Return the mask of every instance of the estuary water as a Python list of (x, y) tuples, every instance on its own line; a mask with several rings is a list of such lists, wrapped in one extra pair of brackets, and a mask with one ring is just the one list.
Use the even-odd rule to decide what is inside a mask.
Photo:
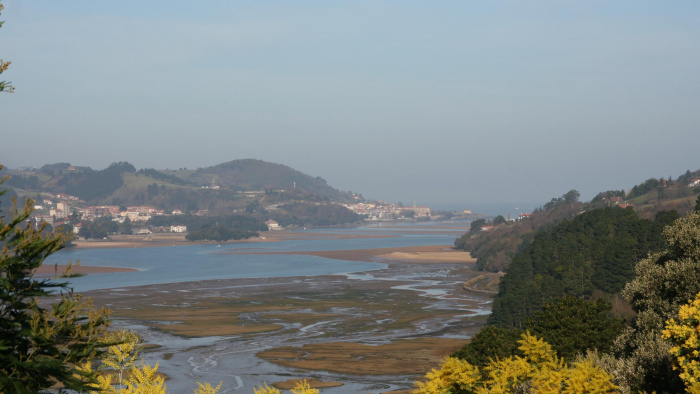
[[(85, 249), (63, 250), (51, 256), (45, 264), (62, 264), (80, 259), (82, 265), (133, 268), (139, 271), (88, 275), (69, 279), (74, 290), (87, 293), (98, 305), (113, 310), (114, 327), (135, 330), (147, 343), (159, 346), (142, 354), (143, 359), (170, 377), (167, 384), (170, 392), (191, 392), (195, 381), (223, 382), (222, 393), (251, 393), (256, 386), (298, 378), (310, 378), (339, 383), (343, 386), (323, 389), (328, 394), (385, 392), (410, 389), (418, 375), (403, 368), (387, 369), (382, 374), (349, 372), (353, 363), (363, 364), (365, 355), (381, 363), (395, 355), (375, 356), (371, 347), (426, 338), (464, 341), (479, 328), (491, 307), (490, 296), (463, 291), (461, 283), (475, 275), (469, 264), (392, 262), (380, 260), (369, 262), (347, 261), (297, 254), (245, 254), (241, 253), (293, 252), (389, 248), (430, 245), (450, 245), (465, 231), (466, 223), (404, 223), (346, 228), (299, 230), (300, 236), (277, 242), (249, 242), (215, 245), (188, 245), (111, 249)], [(279, 349), (295, 349), (310, 345), (317, 346), (316, 354), (322, 356), (339, 343), (350, 343), (365, 354), (347, 361), (320, 360), (320, 367), (304, 368), (283, 365), (259, 356), (260, 352)], [(191, 324), (202, 333), (178, 334), (177, 328), (186, 328)], [(197, 319), (198, 313), (211, 320), (202, 325)], [(324, 368), (340, 364), (340, 369)], [(207, 331), (211, 328), (229, 331)], [(257, 332), (255, 327), (268, 327)]]
[(387, 236), (379, 238), (361, 238), (341, 239), (325, 237), (287, 240), (276, 242), (247, 242), (217, 245), (176, 245), (165, 247), (151, 247), (100, 249), (65, 249), (49, 257), (44, 264), (49, 265), (80, 261), (81, 265), (126, 268), (131, 268), (139, 271), (87, 275), (87, 276), (69, 279), (70, 285), (76, 292), (100, 289), (218, 279), (251, 278), (263, 278), (344, 274), (374, 270), (385, 268), (385, 264), (374, 262), (345, 261), (312, 256), (288, 254), (229, 254), (244, 252), (257, 253), (360, 249), (452, 244), (457, 235), (437, 231), (431, 232), (429, 228), (406, 225), (399, 229), (395, 227), (367, 226), (355, 228), (299, 230), (300, 233), (349, 234), (356, 233)]

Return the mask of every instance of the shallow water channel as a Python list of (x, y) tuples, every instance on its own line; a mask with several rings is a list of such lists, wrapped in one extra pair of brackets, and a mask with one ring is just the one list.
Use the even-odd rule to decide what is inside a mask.
[(108, 249), (61, 252), (51, 257), (57, 262), (79, 258), (83, 264), (137, 268), (137, 272), (89, 275), (74, 281), (75, 288), (92, 296), (97, 304), (111, 308), (115, 326), (132, 329), (143, 336), (145, 343), (158, 346), (144, 353), (144, 359), (150, 363), (160, 362), (160, 371), (168, 375), (168, 388), (171, 393), (192, 392), (196, 381), (223, 382), (223, 392), (253, 393), (253, 387), (298, 378), (312, 378), (329, 382), (340, 382), (342, 386), (322, 389), (322, 393), (375, 393), (410, 389), (413, 381), (478, 330), (490, 311), (490, 296), (462, 290), (461, 283), (477, 274), (469, 264), (400, 262), (377, 258), (368, 262), (336, 260), (296, 254), (254, 255), (221, 253), (222, 249), (233, 251), (254, 248), (258, 251), (286, 252), (404, 247), (422, 245), (450, 245), (463, 230), (434, 231), (412, 227), (408, 231), (363, 227), (326, 231), (390, 235), (382, 238), (342, 239), (311, 239), (249, 244), (199, 245), (158, 248)]

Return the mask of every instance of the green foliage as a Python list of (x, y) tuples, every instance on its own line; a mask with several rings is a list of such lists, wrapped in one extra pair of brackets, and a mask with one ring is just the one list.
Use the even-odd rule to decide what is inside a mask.
[(246, 205), (245, 210), (246, 212), (251, 214), (261, 210), (261, 206), (259, 201), (258, 200), (254, 200), (252, 201)]
[(151, 178), (162, 181), (172, 184), (179, 185), (183, 185), (186, 183), (182, 179), (170, 174), (166, 174), (160, 171), (156, 170), (152, 168), (146, 168), (138, 171), (137, 174), (142, 174)]
[(559, 198), (553, 198), (551, 203), (546, 204), (544, 209), (538, 209), (528, 218), (507, 226), (499, 227), (498, 231), (482, 232), (478, 231), (486, 222), (479, 220), (472, 222), (470, 231), (455, 241), (455, 248), (469, 251), (472, 256), (477, 259), (477, 266), (480, 270), (497, 271), (505, 271), (510, 265), (514, 256), (531, 242), (537, 232), (551, 227), (562, 220), (574, 218), (577, 214), (583, 210), (583, 204), (573, 201), (578, 198), (577, 191), (573, 190)]
[[(12, 189), (5, 189), (3, 184), (0, 181), (0, 208), (4, 207), (8, 207), (12, 205), (12, 201), (17, 199), (17, 193)], [(0, 179), (4, 179), (2, 175), (0, 175)]]
[(564, 203), (570, 204), (579, 201), (580, 194), (577, 190), (573, 189), (568, 192), (562, 196)]
[(187, 233), (186, 239), (190, 241), (201, 241), (203, 240), (223, 242), (224, 241), (246, 239), (259, 236), (259, 233), (251, 231), (232, 229), (220, 226), (214, 226), (210, 227), (205, 227), (199, 230)]
[(597, 289), (610, 294), (618, 292), (634, 275), (634, 263), (651, 252), (661, 250), (663, 246), (662, 229), (675, 214), (661, 215), (659, 220), (653, 221), (639, 218), (632, 209), (622, 209), (617, 207), (590, 211), (579, 215), (571, 221), (565, 220), (549, 231), (541, 231), (524, 251), (516, 256), (501, 282), (489, 322), (508, 327), (523, 327), (526, 318), (542, 308), (545, 302), (552, 301), (564, 295), (589, 296)]
[(626, 330), (616, 341), (615, 350), (631, 374), (632, 389), (662, 392), (681, 392), (685, 389), (683, 383), (673, 369), (674, 360), (670, 352), (672, 344), (661, 336), (666, 322), (676, 317), (682, 305), (693, 299), (700, 290), (700, 213), (694, 212), (677, 221), (662, 232), (668, 246), (666, 250), (652, 255), (640, 261), (635, 268), (636, 277), (623, 288), (622, 294), (631, 304), (637, 315), (632, 327)]
[(592, 204), (605, 201), (606, 200), (608, 200), (613, 197), (620, 197), (625, 198), (626, 194), (624, 190), (610, 190), (608, 191), (599, 193), (589, 202)]
[[(45, 164), (38, 170), (42, 173), (49, 175), (64, 174), (62, 173), (67, 172), (69, 167), (71, 167), (71, 164), (62, 162), (63, 163)], [(88, 171), (92, 171), (92, 170), (88, 168)]]
[(594, 349), (604, 352), (610, 351), (613, 342), (622, 331), (624, 327), (624, 321), (611, 316), (612, 305), (602, 299), (591, 301), (571, 296), (564, 296), (554, 302), (546, 303), (542, 309), (536, 312), (533, 318), (527, 324), (529, 330), (535, 335), (542, 338), (552, 345), (553, 349), (565, 360), (573, 360), (577, 354), (585, 354), (585, 350)]
[(280, 205), (277, 210), (268, 212), (268, 216), (273, 220), (277, 221), (281, 226), (288, 226), (292, 225), (301, 227), (306, 226), (326, 226), (348, 224), (358, 222), (364, 218), (360, 215), (356, 214), (343, 206), (336, 204), (323, 204), (299, 202)]
[(326, 198), (336, 201), (350, 199), (347, 193), (343, 193), (327, 185), (322, 178), (310, 176), (283, 165), (252, 159), (242, 159), (224, 163), (211, 167), (200, 169), (191, 174), (188, 180), (199, 185), (210, 185), (212, 178), (216, 178), (218, 184), (239, 190), (256, 191), (272, 190), (276, 191), (285, 190), (285, 193), (295, 193), (295, 191), (301, 191), (317, 196), (322, 200)]
[[(551, 303), (547, 303), (527, 321), (526, 328), (535, 335), (544, 339), (564, 359), (568, 361), (573, 360), (576, 355), (595, 349), (605, 352), (610, 351), (613, 342), (623, 329), (624, 321), (611, 316), (611, 305), (601, 299), (591, 301), (569, 296), (565, 296)], [(472, 365), (483, 368), (493, 359), (502, 359), (521, 354), (517, 351), (519, 339), (524, 330), (495, 326), (486, 326), (465, 345), (451, 356), (468, 361)]]
[[(11, 82), (4, 81), (0, 81), (0, 92), (4, 92), (11, 93), (14, 91), (14, 87), (9, 83)], [(7, 69), (11, 63), (12, 62), (3, 62), (1, 58), (0, 61), (0, 74), (7, 70)], [(0, 4), (0, 12), (4, 9), (4, 5)], [(0, 28), (4, 22), (0, 21)]]
[(166, 216), (154, 216), (148, 222), (149, 225), (157, 227), (179, 225), (186, 225), (189, 232), (197, 231), (207, 227), (211, 227), (218, 226), (230, 229), (245, 230), (253, 232), (262, 231), (267, 231), (267, 227), (264, 222), (257, 218), (249, 215), (233, 214), (234, 215), (216, 216), (180, 215)]
[(126, 162), (113, 163), (105, 169), (100, 171), (88, 171), (69, 174), (59, 180), (58, 185), (65, 188), (66, 193), (76, 196), (84, 200), (88, 201), (109, 195), (121, 187), (124, 183), (123, 178), (123, 174), (127, 172), (136, 172), (135, 168), (130, 164)]
[(486, 225), (486, 219), (478, 219), (473, 221), (472, 221), (470, 225), (470, 233), (472, 233), (480, 231), (480, 229)]
[(663, 179), (651, 178), (639, 185), (635, 185), (630, 191), (629, 198), (633, 198), (646, 195), (648, 193), (653, 190), (658, 190), (664, 187)]
[(183, 225), (187, 226), (188, 232), (186, 239), (193, 241), (205, 240), (216, 241), (223, 241), (245, 239), (258, 236), (260, 231), (267, 231), (267, 226), (260, 220), (252, 216), (235, 214), (217, 217), (210, 217), (191, 215), (163, 216), (155, 216), (148, 221), (150, 225), (158, 227), (162, 226)]
[(550, 202), (546, 203), (541, 209), (546, 211), (550, 210), (560, 205), (565, 204), (571, 204), (577, 202), (580, 196), (579, 192), (573, 189), (558, 198), (552, 198)]
[(103, 218), (98, 218), (91, 222), (85, 221), (79, 231), (78, 236), (90, 239), (102, 239), (112, 234), (119, 232), (119, 224), (111, 219), (110, 217), (101, 217)]
[[(33, 272), (42, 264), (46, 257), (62, 248), (68, 239), (65, 234), (58, 232), (44, 234), (45, 226), (35, 230), (27, 221), (33, 202), (28, 199), (20, 212), (12, 208), (7, 216), (0, 218), (0, 244), (2, 248), (0, 254), (0, 392), (7, 393), (38, 392), (60, 382), (67, 389), (84, 390), (96, 379), (95, 373), (78, 371), (76, 365), (88, 361), (100, 351), (102, 334), (108, 323), (106, 310), (95, 310), (91, 302), (71, 293), (64, 283), (33, 279)], [(52, 289), (62, 289), (60, 299), (49, 306), (39, 303), (40, 297), (53, 294)]]
[(459, 350), (454, 353), (450, 356), (461, 359), (477, 367), (482, 368), (488, 365), (492, 360), (499, 359), (503, 359), (520, 354), (518, 351), (518, 341), (524, 332), (523, 330), (512, 328), (507, 328), (496, 326), (486, 326), (473, 336), (471, 340)]
[(26, 176), (14, 176), (8, 179), (5, 183), (7, 186), (11, 186), (18, 189), (27, 190), (39, 190), (40, 186), (39, 178), (34, 175), (30, 175)]

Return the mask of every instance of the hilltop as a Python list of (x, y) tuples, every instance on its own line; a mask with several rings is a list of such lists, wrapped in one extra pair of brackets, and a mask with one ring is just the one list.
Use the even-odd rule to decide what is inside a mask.
[(39, 200), (41, 193), (63, 194), (75, 197), (89, 205), (113, 205), (118, 206), (151, 205), (167, 211), (180, 210), (184, 212), (195, 212), (206, 210), (212, 214), (221, 214), (245, 208), (253, 201), (270, 204), (286, 201), (345, 202), (355, 201), (354, 195), (332, 188), (324, 179), (305, 174), (284, 165), (251, 159), (242, 159), (200, 169), (158, 170), (150, 168), (138, 170), (128, 162), (114, 163), (105, 169), (95, 170), (89, 167), (74, 166), (69, 163), (47, 164), (38, 169), (23, 169), (6, 171), (12, 177), (5, 183), (19, 195), (25, 195)]

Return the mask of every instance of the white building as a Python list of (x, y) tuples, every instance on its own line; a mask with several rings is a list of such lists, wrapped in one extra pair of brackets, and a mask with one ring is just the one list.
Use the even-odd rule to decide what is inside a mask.
[(170, 231), (174, 233), (183, 233), (187, 232), (187, 227), (183, 225), (174, 225), (170, 227)]
[(279, 223), (273, 220), (268, 220), (268, 221), (264, 223), (268, 226), (268, 230), (273, 231), (277, 230), (281, 230), (283, 229), (280, 225), (279, 227)]

